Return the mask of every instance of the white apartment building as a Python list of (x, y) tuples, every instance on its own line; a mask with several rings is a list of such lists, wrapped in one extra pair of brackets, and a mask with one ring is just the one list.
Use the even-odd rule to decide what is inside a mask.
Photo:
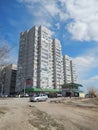
[[(61, 69), (62, 55), (61, 43), (57, 39), (55, 40), (52, 39), (50, 30), (43, 26), (34, 26), (34, 27), (27, 31), (21, 33), (20, 36), (19, 54), (18, 61), (18, 68), (16, 86), (16, 91), (19, 91), (27, 87), (31, 87), (46, 88), (59, 88), (59, 86), (62, 82), (64, 80), (61, 80), (61, 71), (58, 69)], [(31, 81), (31, 84), (27, 85), (27, 80)], [(54, 69), (55, 67), (56, 65), (56, 70)], [(55, 78), (56, 75), (56, 80)], [(59, 79), (60, 77), (60, 81)]]
[(72, 83), (70, 82), (75, 83), (77, 81), (77, 77), (75, 65), (72, 61), (71, 57), (67, 56), (69, 55), (64, 55), (63, 58), (63, 63), (64, 77), (64, 83)]
[(38, 42), (39, 40), (38, 47), (38, 73), (37, 86), (41, 88), (53, 88), (52, 77), (53, 79), (53, 72), (52, 74), (53, 70), (53, 62), (52, 64), (53, 60), (52, 47), (52, 45), (51, 32), (45, 27), (44, 26), (40, 26), (39, 29), (39, 37)]
[[(38, 28), (39, 27), (35, 26), (34, 27), (27, 31), (23, 32), (20, 33), (20, 40), (19, 49), (18, 64), (17, 78), (16, 83), (16, 91), (20, 91), (26, 87), (26, 86), (29, 87), (32, 85), (33, 86), (37, 86), (37, 74), (38, 58), (37, 60), (38, 56)], [(26, 84), (28, 80), (32, 83), (30, 84), (31, 83), (27, 84)]]
[[(25, 88), (33, 87), (42, 88), (60, 88), (61, 84), (62, 84), (66, 81), (67, 82), (71, 82), (73, 78), (74, 81), (74, 76), (75, 75), (71, 76), (71, 71), (73, 71), (73, 67), (71, 70), (70, 64), (70, 60), (68, 61), (67, 62), (66, 57), (64, 58), (62, 58), (62, 49), (60, 41), (57, 39), (52, 39), (51, 32), (46, 27), (42, 26), (35, 26), (29, 30), (20, 33), (19, 55), (18, 58), (18, 67), (17, 76), (16, 87), (16, 91), (20, 91), (24, 89)], [(69, 73), (68, 71), (69, 68)]]
[(63, 56), (63, 62), (64, 76), (64, 83), (71, 83), (71, 73), (70, 62), (71, 58), (67, 55)]
[(60, 85), (64, 83), (63, 80), (63, 69), (62, 54), (62, 49), (60, 41), (58, 39), (54, 39), (53, 42), (53, 74), (54, 78), (53, 76), (54, 82), (54, 88), (59, 88), (62, 86)]
[(72, 60), (70, 61), (71, 71), (71, 82), (73, 83), (77, 82), (77, 76), (76, 67)]

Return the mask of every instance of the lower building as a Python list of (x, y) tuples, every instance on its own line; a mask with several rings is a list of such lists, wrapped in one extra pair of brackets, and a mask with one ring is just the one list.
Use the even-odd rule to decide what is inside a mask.
[(1, 84), (2, 88), (1, 86), (1, 92), (0, 92), (2, 97), (2, 95), (14, 95), (15, 93), (16, 78), (17, 69), (17, 65), (13, 64), (12, 64), (5, 66), (2, 71), (2, 86)]

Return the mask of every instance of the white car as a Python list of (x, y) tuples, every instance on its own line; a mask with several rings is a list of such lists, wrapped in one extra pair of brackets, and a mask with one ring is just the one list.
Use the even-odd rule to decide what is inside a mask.
[(45, 94), (38, 94), (36, 95), (35, 95), (31, 97), (30, 98), (30, 102), (33, 102), (31, 101), (35, 102), (42, 101), (46, 101), (48, 98), (49, 97)]

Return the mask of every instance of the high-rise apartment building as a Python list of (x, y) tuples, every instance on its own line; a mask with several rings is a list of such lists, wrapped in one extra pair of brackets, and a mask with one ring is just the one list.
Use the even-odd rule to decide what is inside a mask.
[(34, 27), (27, 31), (23, 32), (21, 32), (20, 37), (19, 51), (18, 62), (18, 69), (17, 76), (16, 87), (16, 91), (21, 91), (25, 86), (26, 88), (26, 83), (28, 83), (28, 81), (30, 81), (29, 84), (27, 84), (29, 88), (29, 85), (30, 87), (32, 83), (32, 86), (37, 86), (37, 81), (38, 65), (38, 41), (39, 43), (38, 38), (39, 40), (38, 33), (38, 28), (39, 27), (35, 26)]
[(77, 77), (75, 65), (72, 60), (71, 57), (67, 56), (69, 55), (64, 55), (63, 58), (63, 63), (64, 77), (64, 83), (73, 83), (77, 81)]
[(52, 82), (53, 76), (53, 72), (52, 74), (53, 70), (53, 59), (52, 48), (52, 44), (51, 33), (46, 27), (42, 26), (40, 26), (38, 32), (38, 71), (37, 75), (38, 73), (37, 77), (38, 75), (37, 80), (37, 86), (41, 88), (53, 88), (53, 84)]
[(63, 69), (62, 54), (62, 49), (60, 41), (58, 39), (54, 39), (53, 42), (53, 72), (54, 76), (53, 74), (54, 78), (53, 76), (54, 81), (53, 79), (54, 84), (54, 88), (60, 88), (61, 84), (63, 84)]
[(67, 55), (66, 55), (64, 56), (63, 57), (63, 62), (64, 76), (64, 83), (70, 83), (71, 81), (71, 71), (70, 62), (71, 58)]
[(71, 59), (70, 63), (71, 69), (71, 82), (73, 83), (77, 82), (77, 77), (76, 66)]
[[(60, 84), (64, 83), (63, 82), (63, 77), (62, 75), (63, 69), (61, 69), (63, 65), (62, 58), (62, 53), (61, 44), (59, 40), (55, 39), (53, 40), (51, 37), (51, 32), (46, 27), (42, 26), (34, 26), (34, 27), (27, 31), (21, 33), (20, 36), (19, 54), (18, 61), (18, 68), (16, 86), (16, 91), (19, 91), (23, 89), (25, 85), (25, 88), (28, 87), (48, 88), (59, 88)], [(28, 79), (30, 81), (28, 85), (27, 83)]]
[(17, 78), (16, 85), (16, 91), (20, 91), (25, 88), (33, 87), (42, 88), (60, 88), (61, 84), (66, 83), (76, 82), (77, 78), (75, 66), (72, 61), (72, 60), (68, 55), (62, 56), (62, 47), (60, 41), (57, 39), (52, 39), (50, 30), (43, 26), (35, 26), (29, 30), (20, 33), (20, 41), (19, 48), (18, 65)]

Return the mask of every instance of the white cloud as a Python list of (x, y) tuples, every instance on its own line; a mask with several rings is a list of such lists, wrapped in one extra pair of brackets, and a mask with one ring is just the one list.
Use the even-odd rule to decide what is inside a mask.
[(97, 58), (98, 60), (98, 55), (94, 54), (90, 55), (92, 54), (89, 53), (81, 56), (79, 56), (73, 59), (76, 65), (77, 65), (77, 69), (80, 76), (78, 77), (84, 77), (90, 74), (89, 73), (89, 72), (96, 68), (98, 69), (98, 63)]
[(79, 58), (79, 56), (73, 59), (73, 60), (76, 65), (76, 67), (78, 78), (78, 82), (83, 82), (81, 81), (87, 79), (87, 77), (89, 73), (93, 68), (92, 63), (94, 62), (94, 58), (89, 59), (91, 58), (88, 56), (80, 56)]
[(43, 0), (39, 1), (41, 0), (19, 0), (17, 1), (23, 4), (24, 4), (28, 11), (31, 16), (29, 23), (30, 21), (30, 25), (32, 22), (32, 25), (44, 25), (48, 27), (51, 27), (51, 21), (49, 13), (46, 11), (45, 6), (45, 1)]
[(95, 47), (86, 51), (86, 53), (80, 56), (78, 56), (74, 58), (73, 59), (73, 60), (76, 65), (78, 76), (78, 82), (82, 83), (84, 86), (86, 90), (87, 88), (87, 87), (91, 86), (98, 87), (98, 72), (97, 74), (98, 66), (98, 59), (97, 61), (98, 57), (98, 46)]
[(68, 30), (72, 35), (72, 37), (73, 39), (83, 41), (83, 40), (88, 41), (92, 40), (97, 41), (98, 41), (98, 34), (97, 36), (98, 32), (98, 0), (88, 0), (90, 1), (86, 0), (63, 0), (63, 1), (66, 5), (68, 15), (69, 13), (69, 18), (73, 20), (68, 24), (67, 28), (68, 26)]
[[(24, 3), (27, 8), (32, 15), (35, 16), (33, 20), (35, 24), (42, 24), (48, 27), (52, 26), (52, 24), (54, 24), (53, 18), (54, 19), (58, 18), (58, 22), (63, 21), (69, 20), (67, 27), (68, 30), (71, 34), (73, 39), (81, 41), (89, 41), (93, 40), (94, 41), (98, 41), (98, 5), (98, 0), (62, 0), (48, 0), (50, 1), (42, 0), (16, 0), (19, 2)], [(58, 4), (59, 1), (59, 6)]]
[(78, 21), (76, 22), (70, 23), (68, 26), (68, 31), (72, 34), (72, 38), (75, 39), (80, 40), (78, 41), (83, 41), (84, 40), (89, 41), (90, 39), (89, 28), (87, 24), (83, 22)]
[(59, 0), (48, 0), (50, 1), (42, 0), (17, 0), (18, 2), (23, 3), (28, 10), (31, 15), (32, 15), (33, 19), (33, 23), (39, 24), (39, 23), (48, 27), (50, 27), (51, 24), (51, 26), (56, 23), (53, 22), (58, 19), (58, 21), (63, 20), (67, 20), (68, 18), (68, 14), (67, 14), (64, 6), (64, 9), (59, 7), (58, 4)]
[(84, 89), (86, 90), (91, 87), (93, 87), (97, 89), (98, 89), (98, 75), (96, 75), (94, 76), (89, 78), (85, 80), (86, 79), (82, 80), (83, 83), (85, 88)]
[(58, 14), (59, 14), (59, 10), (60, 11), (58, 7), (57, 6), (56, 2), (54, 1), (48, 1), (48, 4), (46, 1), (44, 5), (43, 5), (46, 10), (50, 15), (54, 17)]
[(90, 78), (90, 80), (95, 81), (97, 80), (98, 82), (98, 75), (94, 75), (96, 76)]
[[(53, 0), (55, 1), (51, 0), (48, 1), (44, 0), (18, 0), (18, 2), (19, 2), (23, 3), (21, 2), (26, 3), (26, 7), (27, 7), (32, 10), (32, 9), (36, 8), (34, 6), (38, 7), (39, 9), (39, 10), (32, 12), (33, 14), (35, 12), (36, 16), (37, 15), (39, 14), (44, 15), (42, 14), (46, 12), (47, 14), (53, 16), (51, 17), (55, 17), (55, 16), (60, 14), (61, 13), (62, 13), (60, 8), (58, 8), (58, 3), (57, 5), (58, 0)], [(37, 4), (37, 6), (35, 5), (33, 4)]]

